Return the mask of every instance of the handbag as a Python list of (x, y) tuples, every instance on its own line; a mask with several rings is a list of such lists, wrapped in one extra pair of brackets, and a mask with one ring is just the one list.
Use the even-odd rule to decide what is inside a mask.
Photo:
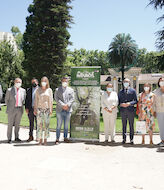
[(139, 111), (140, 113), (139, 108), (139, 101), (137, 104), (136, 110), (136, 114), (139, 115)]
[[(139, 107), (140, 101), (138, 101), (136, 109), (136, 113), (138, 116), (140, 112)], [(142, 102), (143, 93), (141, 93), (141, 98), (140, 98)]]
[(146, 134), (146, 122), (144, 121), (136, 121), (136, 133), (139, 134)]

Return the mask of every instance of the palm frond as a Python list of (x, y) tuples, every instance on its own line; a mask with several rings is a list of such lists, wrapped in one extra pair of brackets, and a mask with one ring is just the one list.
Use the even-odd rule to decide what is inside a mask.
[(164, 0), (150, 0), (150, 3), (147, 5), (153, 5), (155, 9), (156, 9), (160, 8), (161, 10), (164, 5)]
[(159, 49), (161, 51), (163, 51), (164, 49), (164, 26), (163, 29), (157, 32), (156, 31), (156, 36), (158, 36), (158, 37), (155, 44), (158, 50)]

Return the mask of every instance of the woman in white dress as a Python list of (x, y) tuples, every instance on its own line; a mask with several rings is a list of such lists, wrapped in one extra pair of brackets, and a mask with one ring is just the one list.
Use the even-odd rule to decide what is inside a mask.
[(111, 142), (116, 142), (114, 141), (115, 133), (116, 121), (118, 109), (117, 110), (118, 102), (118, 96), (116, 92), (114, 91), (113, 90), (113, 85), (110, 83), (108, 83), (106, 87), (106, 91), (101, 97), (101, 102), (103, 118), (104, 123), (105, 137), (105, 142), (107, 143), (109, 139), (109, 132), (111, 137)]

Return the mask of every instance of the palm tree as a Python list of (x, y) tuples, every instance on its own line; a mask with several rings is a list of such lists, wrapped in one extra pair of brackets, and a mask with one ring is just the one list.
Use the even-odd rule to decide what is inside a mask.
[(137, 57), (138, 47), (134, 40), (131, 38), (130, 34), (125, 35), (127, 34), (121, 33), (123, 34), (117, 34), (113, 39), (113, 40), (109, 46), (109, 58), (111, 65), (120, 69), (118, 70), (122, 72), (122, 82), (124, 79), (124, 75), (125, 69), (127, 69), (134, 65), (135, 62)]
[(150, 5), (152, 5), (156, 8), (154, 9), (161, 8), (164, 6), (164, 0), (150, 0), (149, 6)]
[[(162, 51), (163, 49), (164, 51), (164, 26), (162, 29), (157, 32), (156, 33), (157, 38), (156, 43), (155, 42), (157, 48)], [(153, 7), (157, 10), (158, 9), (162, 9), (164, 6), (164, 0), (150, 0), (150, 3), (147, 5), (150, 5), (155, 6)], [(160, 22), (164, 20), (164, 14), (156, 20), (158, 21), (159, 22)]]

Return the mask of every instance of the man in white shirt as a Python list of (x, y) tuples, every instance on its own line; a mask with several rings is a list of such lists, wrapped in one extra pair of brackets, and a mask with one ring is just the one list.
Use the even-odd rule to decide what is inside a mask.
[(21, 88), (22, 82), (23, 81), (19, 78), (16, 78), (14, 82), (14, 86), (10, 88), (7, 90), (5, 98), (5, 102), (7, 106), (7, 111), (6, 111), (8, 115), (8, 128), (7, 133), (8, 143), (12, 143), (12, 129), (14, 125), (15, 127), (15, 140), (16, 142), (20, 142), (21, 141), (19, 138), (19, 127), (23, 112), (24, 108), (23, 104), (24, 104), (25, 99), (26, 95), (26, 93), (25, 89)]

